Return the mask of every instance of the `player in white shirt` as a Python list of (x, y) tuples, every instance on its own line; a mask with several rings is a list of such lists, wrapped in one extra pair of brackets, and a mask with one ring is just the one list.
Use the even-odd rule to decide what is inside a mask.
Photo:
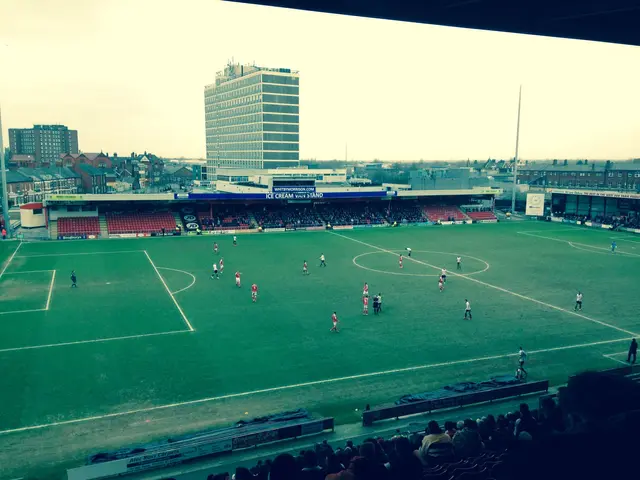
[(459, 256), (458, 255), (456, 260), (457, 266), (457, 270), (461, 270), (461, 257)]
[(234, 235), (233, 238), (233, 245), (236, 246), (237, 246), (237, 236)]
[(583, 294), (579, 291), (576, 296), (576, 301), (574, 309), (575, 311), (582, 310), (582, 304)]
[(443, 281), (443, 283), (446, 283), (447, 273), (447, 271), (444, 267), (441, 271), (441, 277)]
[(525, 362), (527, 358), (527, 354), (526, 353), (520, 345), (518, 354), (519, 356), (519, 365), (518, 369), (516, 373), (516, 377), (519, 379), (523, 379), (527, 377), (529, 375), (528, 374), (524, 367)]
[(322, 266), (327, 267), (326, 262), (324, 254), (321, 254), (320, 259), (320, 264), (321, 268)]
[(468, 316), (469, 320), (472, 320), (471, 306), (469, 301), (466, 298), (465, 301), (465, 312), (464, 319), (466, 320)]
[(407, 256), (410, 257), (411, 257), (412, 249), (408, 247), (406, 248), (407, 252)]
[(212, 272), (211, 279), (215, 278), (218, 279), (219, 279), (218, 267), (216, 263), (214, 263), (212, 268)]

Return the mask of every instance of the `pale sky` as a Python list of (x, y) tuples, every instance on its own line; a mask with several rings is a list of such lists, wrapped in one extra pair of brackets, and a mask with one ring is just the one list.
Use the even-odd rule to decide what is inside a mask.
[(625, 159), (640, 156), (640, 48), (634, 47), (356, 18), (203, 0), (1, 0), (0, 5), (0, 99), (7, 145), (7, 128), (29, 127), (35, 123), (61, 123), (79, 131), (80, 150), (126, 153), (148, 151), (164, 156), (205, 157), (203, 90), (232, 57), (241, 62), (300, 70), (301, 158), (344, 159), (346, 143), (350, 160), (429, 160), (507, 158), (514, 156), (518, 85), (524, 84), (520, 152), (521, 159), (560, 158)]

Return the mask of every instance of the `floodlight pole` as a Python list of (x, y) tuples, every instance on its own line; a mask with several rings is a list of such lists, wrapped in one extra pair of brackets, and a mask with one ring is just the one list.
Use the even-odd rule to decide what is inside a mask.
[(6, 174), (6, 170), (4, 150), (2, 120), (1, 106), (0, 108), (0, 165), (2, 192), (2, 206), (4, 219), (4, 223), (8, 238), (11, 238), (11, 226), (9, 214), (8, 201), (8, 191)]
[(521, 101), (522, 85), (520, 85), (519, 94), (518, 111), (517, 122), (516, 141), (514, 162), (513, 177), (512, 202), (511, 209), (511, 213), (514, 214), (515, 212), (517, 182), (518, 151), (519, 149), (519, 137), (520, 125), (521, 105)]

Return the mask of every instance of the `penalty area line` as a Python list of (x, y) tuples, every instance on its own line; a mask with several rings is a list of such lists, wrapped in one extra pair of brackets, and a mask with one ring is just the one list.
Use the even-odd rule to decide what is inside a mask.
[[(640, 336), (640, 334), (597, 320), (577, 312), (562, 308), (518, 293), (477, 279), (472, 277), (449, 271), (449, 275), (463, 278), (467, 280), (514, 296), (549, 308), (569, 314), (617, 331), (636, 337)], [(397, 253), (344, 235), (331, 232), (332, 234), (357, 243), (394, 255), (398, 255)], [(442, 268), (419, 260), (412, 257), (404, 257), (407, 259), (422, 265), (439, 270)]]
[(0, 280), (4, 274), (11, 263), (16, 256), (17, 252), (19, 251), (23, 243), (24, 242), (20, 242), (16, 248), (13, 253), (6, 262), (1, 272), (0, 273)]
[[(519, 356), (517, 352), (496, 355), (436, 363), (395, 369), (305, 382), (301, 383), (268, 388), (199, 399), (156, 406), (75, 419), (0, 431), (0, 435), (36, 430), (52, 427), (75, 424), (161, 410), (244, 397), (314, 386), (388, 375), (472, 363), (495, 360)], [(529, 355), (560, 351), (628, 341), (628, 338), (619, 339), (572, 345), (529, 351)]]

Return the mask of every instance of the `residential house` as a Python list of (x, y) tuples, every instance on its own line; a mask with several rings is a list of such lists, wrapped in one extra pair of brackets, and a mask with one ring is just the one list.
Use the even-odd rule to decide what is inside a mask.
[(518, 174), (518, 182), (520, 183), (538, 186), (595, 189), (624, 190), (640, 191), (640, 165), (629, 162), (621, 162), (615, 165), (611, 162), (571, 164), (554, 162), (545, 164), (530, 164), (519, 167)]
[(75, 164), (74, 171), (79, 174), (82, 180), (82, 185), (84, 193), (97, 194), (103, 194), (108, 193), (106, 175), (106, 169), (102, 168), (97, 168), (89, 164), (83, 163)]
[(37, 164), (35, 156), (26, 154), (16, 154), (11, 157), (8, 167), (13, 170), (20, 168), (36, 168)]
[(57, 166), (70, 168), (74, 169), (75, 166), (79, 164), (87, 164), (92, 166), (95, 168), (112, 168), (112, 163), (110, 158), (107, 154), (101, 153), (90, 153), (68, 154), (61, 155), (57, 163)]
[(53, 194), (69, 194), (78, 193), (81, 188), (81, 180), (79, 175), (70, 169), (62, 167), (56, 168), (51, 167), (47, 168), (21, 168), (16, 171), (29, 179), (33, 182), (33, 186), (30, 190), (23, 194), (22, 203), (35, 202), (42, 201), (46, 195)]
[(194, 179), (194, 172), (188, 167), (180, 165), (172, 165), (170, 166), (165, 166), (163, 170), (163, 179), (165, 184), (173, 184), (182, 187), (186, 186), (191, 185)]
[(20, 205), (27, 202), (23, 199), (29, 192), (33, 192), (34, 187), (33, 180), (29, 177), (17, 171), (12, 171), (10, 170), (6, 172), (7, 179), (8, 201), (10, 206), (13, 205)]

